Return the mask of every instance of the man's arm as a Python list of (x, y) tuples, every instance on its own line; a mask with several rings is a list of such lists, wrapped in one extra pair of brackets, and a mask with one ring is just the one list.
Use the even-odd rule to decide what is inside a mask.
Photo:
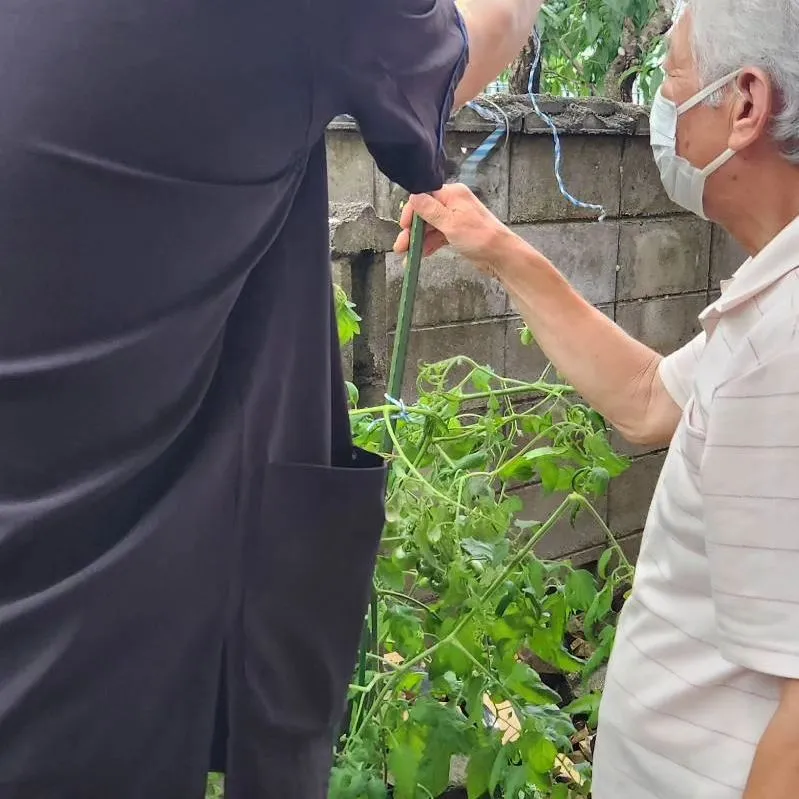
[[(659, 354), (632, 338), (580, 296), (546, 258), (496, 219), (464, 185), (448, 185), (434, 195), (414, 195), (404, 209), (401, 221), (402, 229), (394, 250), (401, 253), (408, 250), (410, 224), (414, 212), (418, 213), (433, 227), (426, 236), (425, 255), (448, 243), (479, 267), (499, 278), (545, 354), (570, 384), (626, 438), (633, 443), (660, 445), (668, 443), (676, 430), (681, 411), (661, 378), (662, 366), (670, 365), (671, 384), (690, 382), (684, 379), (696, 365), (693, 345), (664, 361)], [(674, 393), (684, 401), (690, 388)]]
[(461, 11), (454, 0), (394, 0), (388, 3), (371, 0), (347, 0), (344, 11), (335, 3), (337, 16), (331, 22), (342, 34), (328, 38), (331, 42), (321, 59), (320, 70), (327, 84), (316, 116), (322, 120), (339, 113), (349, 113), (357, 119), (363, 139), (381, 172), (410, 192), (437, 190), (445, 180), (446, 155), (443, 144), (446, 122), (453, 109), (471, 99), (517, 55), (531, 31), (543, 0), (465, 0)]
[(755, 758), (743, 799), (794, 799), (799, 793), (799, 723), (799, 680), (785, 680), (782, 690), (780, 705), (758, 746)]
[(544, 256), (518, 237), (512, 235), (497, 249), (494, 269), (545, 355), (586, 400), (604, 416), (631, 443), (656, 445), (668, 443), (677, 427), (681, 411), (666, 389), (659, 372), (662, 356), (630, 336), (577, 293), (563, 276)]
[(531, 34), (543, 0), (458, 0), (457, 5), (463, 18), (468, 34), (470, 55), (469, 64), (455, 94), (454, 108), (459, 108), (478, 94), (506, 68), (520, 52)]

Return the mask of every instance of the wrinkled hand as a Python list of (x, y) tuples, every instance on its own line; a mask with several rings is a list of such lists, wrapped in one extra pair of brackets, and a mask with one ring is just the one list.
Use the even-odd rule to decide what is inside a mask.
[(511, 233), (477, 198), (464, 184), (448, 184), (438, 191), (431, 194), (412, 195), (403, 209), (400, 221), (401, 231), (394, 245), (394, 253), (405, 254), (409, 250), (411, 224), (415, 212), (427, 223), (423, 251), (427, 257), (448, 244), (480, 269), (492, 275), (496, 275), (496, 265), (501, 243)]

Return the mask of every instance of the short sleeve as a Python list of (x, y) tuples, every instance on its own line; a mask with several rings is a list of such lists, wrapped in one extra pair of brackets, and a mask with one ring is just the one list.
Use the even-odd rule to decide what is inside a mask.
[(465, 24), (453, 0), (368, 0), (362, 7), (362, 17), (358, 22), (358, 35), (340, 71), (349, 112), (357, 121), (365, 143), (381, 171), (408, 191), (415, 193), (434, 191), (441, 187), (445, 178), (444, 129), (452, 110), (455, 90), (465, 72), (468, 61), (468, 39)]
[[(725, 658), (739, 666), (771, 675), (799, 680), (799, 441), (799, 348), (762, 361), (718, 388), (708, 409), (705, 447), (701, 467), (707, 552), (720, 649)], [(758, 345), (752, 344), (751, 353), (758, 353)]]
[(659, 366), (659, 375), (668, 393), (680, 408), (684, 408), (693, 391), (694, 380), (697, 368), (706, 343), (706, 334), (702, 332), (686, 345), (663, 359)]

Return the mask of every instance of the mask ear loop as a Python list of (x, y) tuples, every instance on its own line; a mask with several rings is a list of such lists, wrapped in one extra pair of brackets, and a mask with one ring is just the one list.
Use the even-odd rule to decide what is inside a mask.
[[(695, 96), (678, 108), (678, 115), (694, 107), (738, 77), (743, 71), (743, 69), (738, 69), (713, 82), (706, 87)], [(701, 170), (701, 174), (705, 179), (717, 171), (736, 155), (736, 151), (728, 148)], [(741, 93), (736, 81), (733, 85), (734, 91), (740, 95)]]
[(711, 83), (681, 105), (677, 107), (678, 116), (683, 114), (700, 104), (717, 91), (727, 85), (744, 71), (739, 68)]
[(727, 149), (711, 162), (703, 169), (701, 171), (703, 177), (707, 177), (714, 173), (728, 162), (737, 152), (731, 149)]

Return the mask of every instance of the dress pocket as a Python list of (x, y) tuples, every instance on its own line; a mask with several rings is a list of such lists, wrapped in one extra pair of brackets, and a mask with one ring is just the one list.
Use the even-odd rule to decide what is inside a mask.
[(384, 522), (385, 466), (379, 457), (355, 449), (351, 466), (343, 468), (288, 464), (267, 466), (262, 507), (263, 527), (247, 542), (243, 615), (245, 670), (248, 693), (256, 706), (252, 708), (267, 726), (298, 734), (321, 732), (335, 725), (344, 711), (348, 686), (352, 676), (370, 591), (371, 581)]

